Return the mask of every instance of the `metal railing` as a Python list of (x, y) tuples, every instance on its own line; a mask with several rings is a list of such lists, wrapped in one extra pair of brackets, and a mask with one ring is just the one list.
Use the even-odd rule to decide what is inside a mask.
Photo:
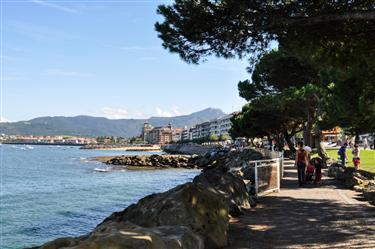
[(283, 161), (284, 161), (282, 156), (273, 159), (261, 160), (249, 161), (247, 165), (249, 167), (254, 167), (254, 187), (256, 196), (261, 196), (271, 192), (280, 192), (280, 184), (283, 173)]

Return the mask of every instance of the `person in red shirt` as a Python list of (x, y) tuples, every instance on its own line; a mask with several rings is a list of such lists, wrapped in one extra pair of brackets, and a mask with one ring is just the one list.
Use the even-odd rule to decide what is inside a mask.
[(306, 166), (308, 165), (307, 152), (304, 150), (303, 145), (303, 141), (302, 143), (301, 141), (297, 143), (298, 149), (296, 152), (295, 165), (296, 167), (297, 165), (298, 179), (299, 186), (302, 186), (305, 181), (305, 176)]

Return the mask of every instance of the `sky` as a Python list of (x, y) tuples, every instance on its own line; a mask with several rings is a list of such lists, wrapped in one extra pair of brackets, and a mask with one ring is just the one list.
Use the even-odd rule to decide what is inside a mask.
[(1, 121), (16, 121), (27, 120), (41, 116), (72, 116), (81, 115), (102, 116), (115, 119), (122, 118), (146, 118), (152, 116), (172, 116), (188, 114), (208, 107), (219, 108), (228, 113), (240, 110), (245, 101), (238, 96), (237, 82), (249, 78), (247, 71), (248, 61), (235, 59), (227, 60), (214, 57), (209, 57), (207, 62), (197, 65), (189, 64), (181, 60), (177, 54), (173, 54), (162, 48), (162, 43), (154, 29), (154, 22), (164, 20), (156, 12), (157, 6), (168, 1), (145, 0), (133, 1), (100, 1), (62, 0), (58, 1), (26, 0), (1, 0), (2, 9), (1, 24)]

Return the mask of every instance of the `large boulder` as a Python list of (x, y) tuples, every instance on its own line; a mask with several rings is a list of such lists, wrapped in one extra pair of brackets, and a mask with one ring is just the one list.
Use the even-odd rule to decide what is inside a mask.
[(347, 177), (345, 179), (345, 186), (349, 188), (353, 188), (355, 186), (363, 187), (367, 187), (369, 183), (369, 181), (360, 177), (353, 175), (347, 175)]
[(367, 200), (373, 204), (375, 205), (375, 188), (367, 188), (363, 190), (363, 194), (366, 200)]
[(343, 180), (343, 174), (345, 170), (345, 167), (338, 163), (332, 163), (328, 168), (328, 175), (329, 177), (333, 177), (339, 180)]
[(101, 225), (111, 222), (120, 222), (129, 221), (140, 226), (146, 227), (169, 226), (185, 226), (191, 228), (193, 232), (201, 236), (204, 241), (205, 248), (215, 248), (227, 246), (227, 233), (229, 222), (228, 214), (229, 208), (227, 200), (213, 188), (206, 188), (199, 184), (189, 183), (178, 186), (164, 193), (150, 195), (142, 199), (136, 204), (131, 205), (123, 211), (114, 213), (104, 221)]
[(203, 241), (201, 237), (193, 233), (189, 228), (182, 226), (163, 226), (151, 228), (146, 228), (135, 225), (129, 222), (108, 222), (99, 226), (91, 233), (89, 235), (78, 238), (61, 238), (48, 243), (40, 247), (40, 249), (91, 249), (175, 249), (203, 249)]
[(219, 168), (214, 170), (207, 171), (197, 176), (193, 180), (193, 182), (202, 186), (205, 188), (213, 188), (227, 200), (229, 207), (229, 213), (233, 216), (237, 216), (242, 214), (243, 209), (246, 209), (250, 208), (250, 198), (247, 191), (246, 186), (243, 180), (239, 178), (228, 172), (220, 172)]

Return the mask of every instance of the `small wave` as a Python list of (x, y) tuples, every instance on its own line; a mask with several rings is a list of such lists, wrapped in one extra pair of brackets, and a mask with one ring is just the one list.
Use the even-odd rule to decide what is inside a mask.
[(94, 170), (94, 172), (105, 173), (113, 171), (113, 168), (107, 167), (109, 168), (94, 168), (93, 172)]

